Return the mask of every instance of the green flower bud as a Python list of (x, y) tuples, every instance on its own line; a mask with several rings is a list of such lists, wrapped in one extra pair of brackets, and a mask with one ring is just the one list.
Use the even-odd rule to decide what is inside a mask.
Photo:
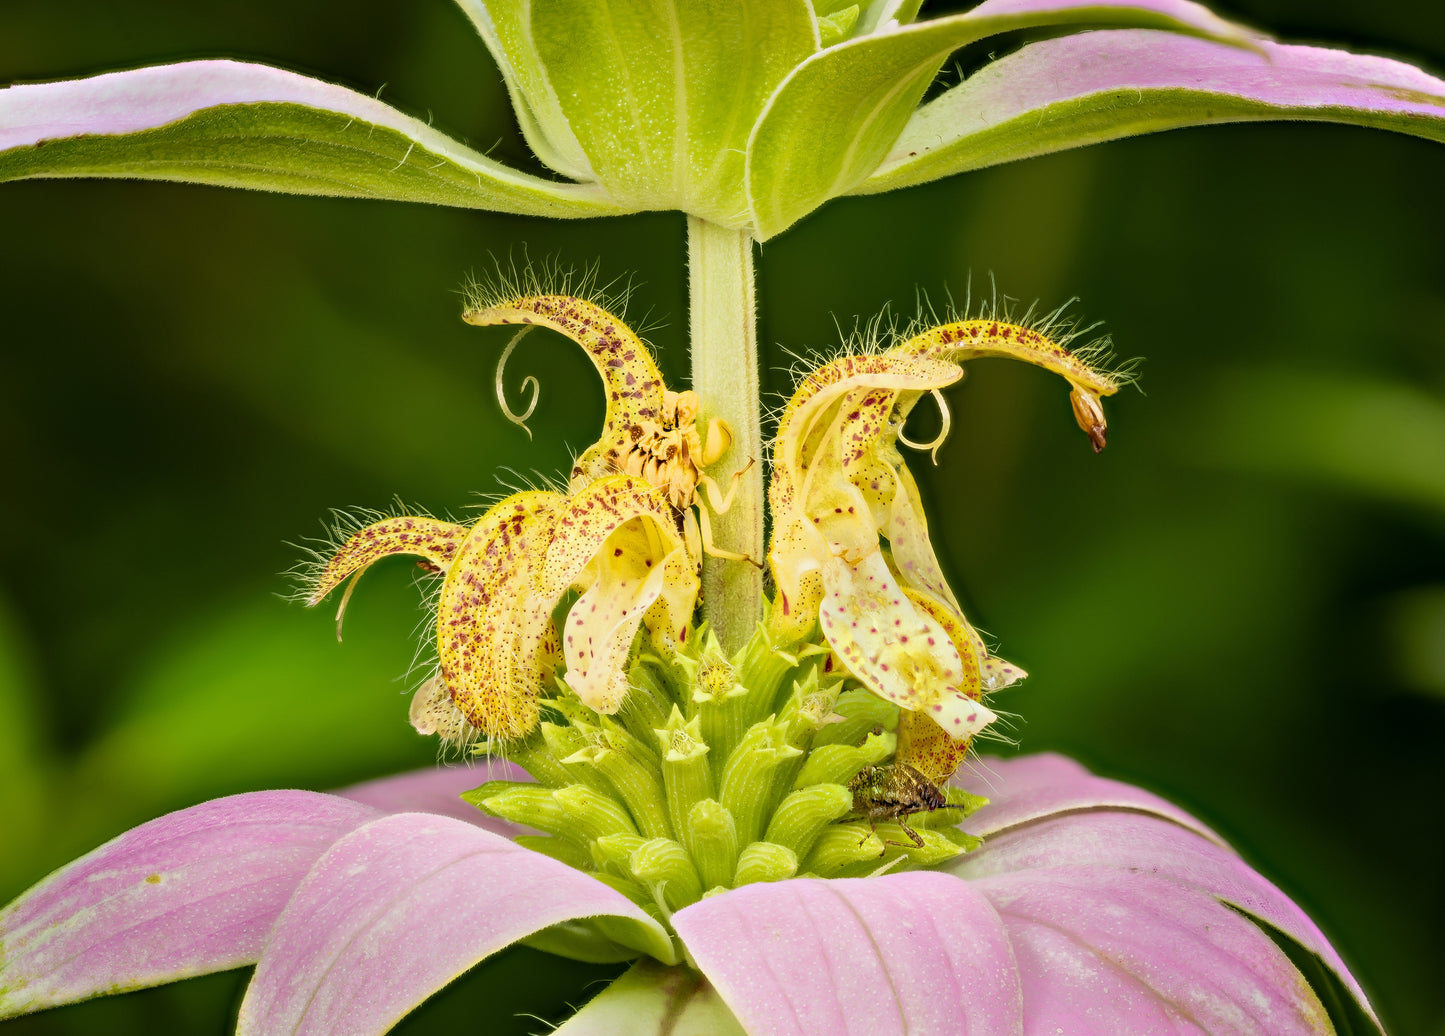
[(739, 886), (755, 882), (768, 882), (784, 880), (795, 875), (798, 868), (798, 857), (790, 848), (766, 841), (757, 841), (746, 846), (739, 856), (734, 885)]

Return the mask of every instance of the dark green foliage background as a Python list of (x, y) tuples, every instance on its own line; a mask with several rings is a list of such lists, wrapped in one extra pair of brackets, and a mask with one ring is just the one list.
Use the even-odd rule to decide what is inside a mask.
[[(915, 289), (960, 297), (967, 279), (1051, 304), (1079, 294), (1079, 314), (1106, 320), (1123, 356), (1146, 355), (1142, 388), (1112, 403), (1110, 449), (1097, 458), (1071, 423), (1062, 383), (1025, 366), (984, 361), (952, 396), (956, 428), (935, 471), (918, 459), (940, 550), (971, 612), (1034, 677), (1006, 699), (1022, 750), (1061, 750), (1192, 807), (1305, 906), (1335, 940), (1397, 1034), (1445, 1034), (1441, 944), (1445, 837), (1445, 147), (1338, 126), (1260, 124), (1171, 133), (1005, 167), (895, 195), (834, 203), (761, 251), (759, 293), (769, 388), (783, 391), (788, 350), (830, 346), (857, 315), (914, 312)], [(433, 746), (406, 727), (404, 690), (420, 613), (405, 563), (381, 566), (354, 601), (344, 645), (330, 634), (330, 618), (278, 600), (299, 541), (333, 505), (386, 507), (392, 495), (456, 515), (498, 489), (499, 467), (556, 473), (599, 423), (602, 402), (583, 356), (560, 339), (532, 338), (511, 371), (543, 378), (535, 444), (500, 418), (489, 387), (505, 331), (467, 328), (457, 318), (462, 277), (523, 252), (634, 281), (630, 317), (647, 317), (664, 368), (680, 381), (686, 368), (682, 217), (670, 214), (566, 225), (382, 203), (291, 198), (160, 184), (38, 181), (0, 185), (0, 900), (136, 821), (218, 794), (275, 786), (327, 787), (433, 761)], [(452, 5), (281, 0), (215, 6), (164, 0), (6, 0), (0, 8), (0, 82), (49, 78), (218, 53), (268, 60), (372, 91), (511, 162), (528, 163), (485, 50)], [(1445, 67), (1445, 8), (1421, 1), (1233, 0), (1228, 11), (1291, 38), (1340, 41)], [(416, 1031), (538, 1031), (536, 1020), (590, 994), (596, 970), (547, 971), (519, 949), (490, 962), (415, 1019)], [(244, 980), (233, 974), (7, 1023), (5, 1033), (226, 1031)]]

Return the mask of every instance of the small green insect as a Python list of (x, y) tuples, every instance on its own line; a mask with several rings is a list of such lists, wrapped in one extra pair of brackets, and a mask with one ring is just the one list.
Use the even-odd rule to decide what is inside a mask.
[[(895, 763), (869, 765), (860, 770), (849, 782), (848, 787), (853, 795), (853, 808), (857, 817), (869, 821), (870, 833), (876, 833), (877, 822), (892, 820), (906, 833), (916, 847), (923, 848), (926, 844), (919, 834), (907, 825), (906, 818), (914, 814), (952, 808), (963, 808), (962, 804), (949, 804), (941, 787), (912, 765)], [(885, 841), (885, 845), (903, 846), (904, 843)]]

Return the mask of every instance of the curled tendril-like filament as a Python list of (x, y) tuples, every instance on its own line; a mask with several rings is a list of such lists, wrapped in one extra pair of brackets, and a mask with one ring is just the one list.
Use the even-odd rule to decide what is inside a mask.
[(934, 439), (926, 443), (917, 443), (907, 438), (901, 425), (897, 433), (898, 441), (903, 445), (921, 452), (926, 451), (930, 453), (932, 463), (937, 466), (937, 453), (949, 436), (951, 428), (951, 412), (945, 399), (940, 390), (936, 388), (929, 391), (938, 404), (942, 423), (940, 431)]
[(511, 409), (506, 399), (504, 387), (504, 368), (511, 354), (523, 338), (533, 327), (527, 326), (518, 331), (504, 349), (498, 361), (495, 378), (495, 390), (500, 408), (506, 419), (522, 428), (532, 440), (533, 434), (525, 423), (535, 411), (540, 396), (540, 386), (537, 377), (528, 375), (521, 384), (521, 392), (531, 391), (530, 401), (524, 412), (518, 414)]

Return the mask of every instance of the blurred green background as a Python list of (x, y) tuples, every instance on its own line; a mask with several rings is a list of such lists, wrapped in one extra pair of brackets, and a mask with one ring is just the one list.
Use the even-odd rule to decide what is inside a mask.
[[(1258, 124), (1169, 133), (1008, 166), (900, 194), (834, 203), (761, 250), (759, 296), (768, 388), (786, 389), (787, 350), (830, 346), (856, 318), (981, 286), (1052, 305), (1078, 294), (1080, 315), (1105, 320), (1123, 356), (1145, 355), (1142, 386), (1111, 405), (1111, 448), (1096, 458), (1071, 420), (1062, 382), (1023, 365), (982, 361), (953, 395), (955, 430), (936, 470), (917, 460), (941, 553), (970, 612), (1033, 677), (1005, 699), (1022, 749), (1068, 751), (1102, 772), (1151, 787), (1195, 810), (1312, 913), (1352, 964), (1394, 1033), (1445, 1035), (1445, 824), (1445, 147), (1382, 133), (1317, 125)], [(462, 326), (457, 291), (466, 274), (524, 254), (632, 279), (631, 318), (645, 321), (670, 376), (686, 372), (683, 219), (673, 214), (560, 224), (406, 205), (281, 197), (166, 184), (31, 181), (0, 186), (0, 900), (130, 824), (216, 794), (276, 786), (327, 787), (433, 761), (435, 748), (404, 721), (420, 604), (407, 563), (381, 565), (352, 603), (344, 645), (331, 634), (331, 616), (283, 602), (283, 576), (331, 506), (386, 507), (393, 496), (458, 516), (499, 488), (499, 468), (556, 473), (592, 437), (602, 411), (594, 377), (580, 352), (559, 338), (534, 337), (510, 364), (509, 381), (542, 377), (535, 443), (500, 417), (489, 387), (505, 331)], [(528, 164), (492, 64), (452, 4), (289, 0), (203, 6), (174, 0), (5, 0), (0, 6), (0, 82), (51, 78), (187, 57), (230, 55), (266, 60), (372, 91), (505, 160)], [(1224, 10), (1289, 38), (1336, 41), (1445, 68), (1445, 9), (1435, 0), (1233, 0)], [(517, 950), (485, 966), (409, 1022), (414, 1031), (526, 1031), (589, 988), (606, 971), (546, 968)], [(0, 1025), (5, 1033), (227, 1031), (245, 975), (234, 973)]]

